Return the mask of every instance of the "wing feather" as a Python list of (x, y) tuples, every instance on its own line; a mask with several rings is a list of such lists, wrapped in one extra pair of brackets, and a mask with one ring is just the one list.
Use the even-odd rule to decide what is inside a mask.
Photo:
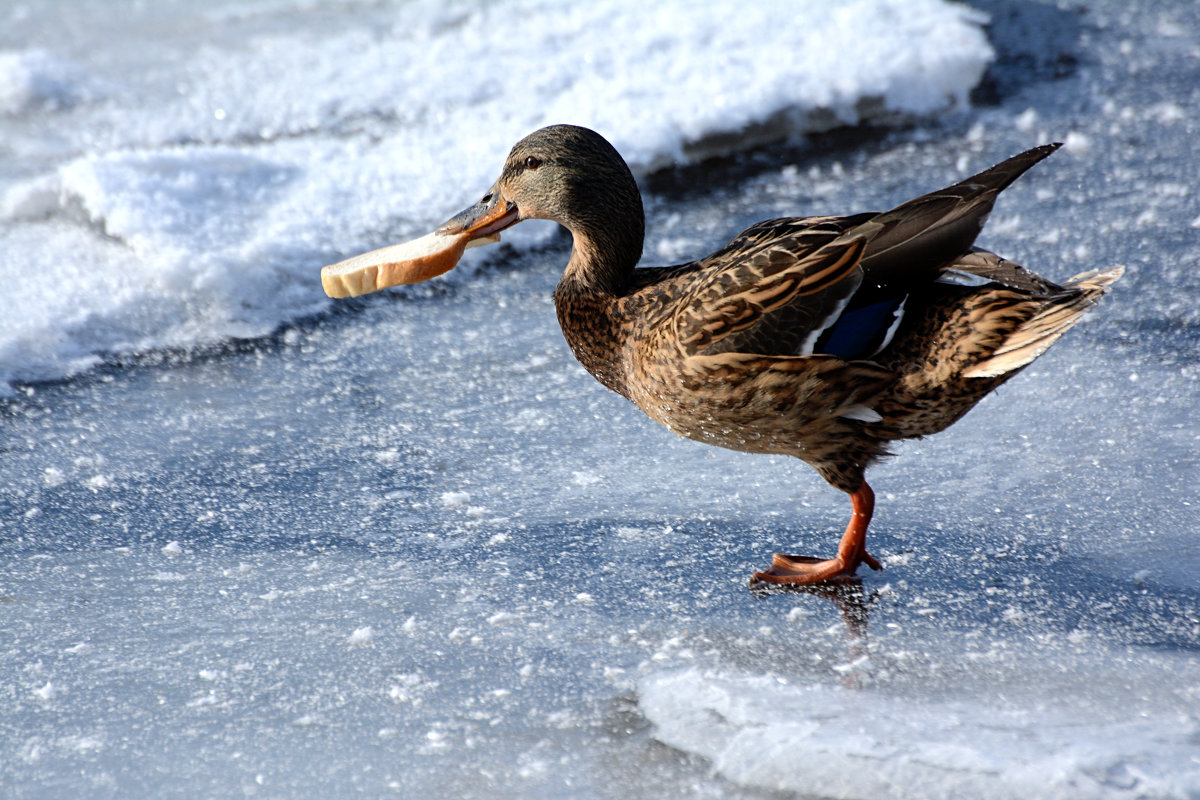
[(674, 338), (685, 353), (711, 355), (728, 352), (752, 353), (766, 355), (795, 355), (827, 326), (862, 282), (859, 265), (867, 239), (862, 233), (845, 234), (847, 229), (856, 230), (857, 218), (823, 218), (769, 220), (740, 233), (727, 247), (698, 263), (695, 277), (684, 300), (677, 305), (672, 322)]

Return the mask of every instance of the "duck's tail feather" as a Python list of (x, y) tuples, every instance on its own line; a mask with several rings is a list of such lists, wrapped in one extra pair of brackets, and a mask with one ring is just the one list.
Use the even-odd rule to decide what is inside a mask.
[(1095, 305), (1110, 285), (1124, 274), (1124, 266), (1105, 270), (1094, 270), (1077, 275), (1063, 285), (1062, 292), (1050, 297), (1038, 311), (1005, 338), (989, 357), (964, 371), (964, 377), (973, 378), (997, 377), (1010, 373), (1027, 365), (1043, 353), (1069, 329), (1076, 324), (1085, 312)]

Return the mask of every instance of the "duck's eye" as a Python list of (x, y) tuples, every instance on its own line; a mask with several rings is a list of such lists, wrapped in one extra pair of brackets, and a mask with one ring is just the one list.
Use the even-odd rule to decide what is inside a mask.
[(536, 170), (542, 163), (541, 159), (535, 156), (527, 156), (524, 162), (525, 167), (530, 170)]

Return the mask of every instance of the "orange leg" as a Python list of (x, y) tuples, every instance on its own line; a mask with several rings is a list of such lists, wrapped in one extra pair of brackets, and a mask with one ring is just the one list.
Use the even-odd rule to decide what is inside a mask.
[(861, 487), (850, 495), (852, 503), (852, 515), (839, 544), (837, 555), (833, 558), (823, 560), (811, 557), (774, 554), (772, 566), (765, 571), (753, 573), (752, 583), (756, 581), (795, 585), (813, 584), (853, 577), (860, 564), (864, 563), (874, 570), (882, 569), (880, 562), (866, 552), (865, 543), (866, 533), (873, 513), (874, 503), (874, 493), (864, 481)]

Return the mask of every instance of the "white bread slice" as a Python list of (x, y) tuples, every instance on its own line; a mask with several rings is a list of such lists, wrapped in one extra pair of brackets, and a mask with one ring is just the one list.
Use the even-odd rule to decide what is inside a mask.
[(382, 248), (324, 267), (321, 272), (322, 285), (327, 295), (333, 298), (353, 297), (377, 291), (392, 286), (421, 282), (442, 274), (455, 267), (467, 246), (497, 240), (498, 236), (480, 238), (472, 241), (469, 232), (446, 235), (435, 232), (407, 242)]

